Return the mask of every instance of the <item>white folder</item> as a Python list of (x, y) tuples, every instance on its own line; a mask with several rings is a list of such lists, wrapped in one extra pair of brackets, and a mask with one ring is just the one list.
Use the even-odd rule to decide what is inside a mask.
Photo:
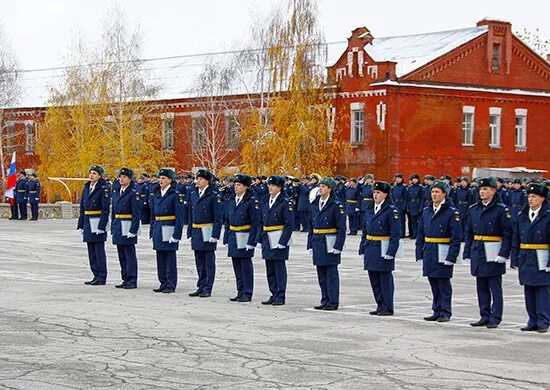
[(212, 237), (213, 227), (214, 226), (203, 226), (202, 228), (201, 226), (201, 231), (203, 242), (209, 242)]
[(131, 226), (131, 220), (122, 220), (120, 221), (121, 225), (121, 230), (122, 236), (126, 236), (129, 234)]
[(93, 218), (89, 218), (89, 221), (91, 233), (97, 233), (99, 229), (98, 230), (99, 221), (100, 223), (100, 219), (99, 217), (95, 217)]
[(163, 225), (162, 227), (161, 225), (162, 237), (162, 241), (164, 242), (168, 242), (173, 235), (175, 227), (173, 226)]
[(443, 263), (446, 261), (450, 247), (450, 244), (438, 244), (437, 249), (438, 247), (438, 263), (444, 264)]
[(250, 233), (251, 232), (235, 232), (236, 239), (237, 249), (246, 249), (247, 244), (249, 239)]
[(325, 235), (326, 247), (327, 253), (331, 253), (331, 252), (334, 248), (334, 246), (336, 242), (336, 235)]
[[(381, 252), (380, 257), (387, 255), (388, 247), (389, 249), (390, 240), (381, 240), (380, 242)], [(403, 258), (404, 254), (403, 245), (403, 240), (400, 239), (397, 251), (395, 255), (395, 259), (399, 259)]]
[(496, 259), (500, 251), (501, 247), (501, 242), (490, 242), (484, 241), (486, 242), (483, 242), (485, 250), (486, 260), (488, 262), (496, 262)]
[(547, 271), (549, 256), (549, 251), (548, 249), (545, 249), (541, 250), (536, 250), (538, 267), (539, 271)]

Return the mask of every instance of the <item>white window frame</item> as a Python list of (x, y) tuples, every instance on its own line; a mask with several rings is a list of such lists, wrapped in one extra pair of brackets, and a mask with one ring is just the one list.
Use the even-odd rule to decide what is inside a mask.
[[(351, 103), (350, 108), (350, 144), (354, 145), (364, 144), (365, 124), (365, 120), (364, 103)], [(361, 114), (361, 119), (356, 119), (355, 114)]]
[(225, 114), (225, 134), (226, 150), (237, 150), (239, 146), (240, 142), (240, 125), (238, 120), (237, 113), (230, 112)]
[[(503, 110), (499, 107), (489, 107), (489, 137), (490, 135), (489, 142), (489, 146), (492, 148), (501, 148), (501, 112)], [(494, 124), (491, 123), (491, 118), (496, 117), (496, 123)]]
[(162, 127), (162, 150), (175, 150), (174, 135), (174, 117), (175, 117), (174, 113), (161, 113)]
[(35, 127), (33, 122), (25, 122), (25, 152), (28, 154), (33, 154), (34, 152), (35, 138)]
[(475, 113), (475, 106), (463, 106), (462, 125), (462, 146), (474, 146), (474, 135)]
[[(515, 144), (516, 150), (525, 150), (527, 147), (526, 139), (527, 125), (527, 109), (523, 109), (519, 108), (520, 109), (515, 109), (515, 113), (516, 117), (515, 122)], [(518, 126), (518, 119), (521, 119), (522, 123)]]
[[(202, 151), (206, 149), (207, 133), (207, 124), (206, 113), (196, 114), (192, 115), (192, 147), (193, 151), (197, 152)], [(202, 123), (204, 127), (198, 127)]]

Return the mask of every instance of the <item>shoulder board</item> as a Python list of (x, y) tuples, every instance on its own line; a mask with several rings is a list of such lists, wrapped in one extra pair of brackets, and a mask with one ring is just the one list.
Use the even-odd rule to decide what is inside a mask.
[(135, 188), (131, 188), (131, 192), (137, 193), (137, 190)]
[(221, 198), (220, 194), (216, 194), (217, 202), (220, 203), (222, 202), (222, 198)]
[(293, 211), (294, 207), (294, 203), (290, 201), (288, 201), (288, 209), (289, 211)]
[(460, 212), (456, 210), (454, 210), (454, 214), (456, 215), (460, 215)]
[(479, 205), (478, 204), (477, 202), (469, 206), (469, 209), (471, 209)]

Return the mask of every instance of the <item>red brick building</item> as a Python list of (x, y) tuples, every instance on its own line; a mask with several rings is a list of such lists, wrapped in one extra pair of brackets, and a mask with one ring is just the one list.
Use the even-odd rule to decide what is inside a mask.
[[(377, 38), (365, 27), (355, 29), (348, 41), (328, 45), (327, 77), (326, 94), (332, 98), (332, 108), (329, 113), (328, 125), (338, 130), (341, 137), (352, 144), (352, 155), (341, 156), (338, 173), (353, 176), (371, 172), (382, 178), (390, 178), (394, 172), (431, 174), (471, 175), (475, 167), (524, 167), (550, 170), (549, 147), (545, 142), (546, 134), (550, 132), (550, 64), (513, 35), (511, 23), (483, 20), (475, 27), (417, 35)], [(175, 149), (179, 168), (187, 171), (199, 164), (192, 152), (200, 140), (194, 128), (201, 125), (204, 110), (200, 98), (190, 96), (186, 91), (189, 68), (181, 68), (178, 74), (171, 73), (175, 66), (165, 63), (160, 68), (170, 87), (162, 100), (154, 102), (162, 119), (161, 130), (166, 147)], [(33, 152), (34, 134), (45, 112), (47, 85), (38, 86), (41, 79), (55, 78), (55, 74), (39, 75), (25, 84), (27, 96), (21, 107), (5, 110), (3, 134), (13, 134), (4, 160), (9, 160), (9, 151), (18, 151), (18, 167), (36, 167), (39, 159)], [(231, 119), (233, 114), (227, 114), (223, 121), (228, 161), (234, 159), (238, 165), (238, 131)], [(244, 92), (238, 89), (228, 97), (236, 111), (243, 105)]]

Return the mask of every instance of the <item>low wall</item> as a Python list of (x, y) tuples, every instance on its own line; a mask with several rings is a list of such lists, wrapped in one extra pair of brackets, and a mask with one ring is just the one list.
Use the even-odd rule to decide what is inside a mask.
[[(79, 214), (79, 204), (73, 204), (70, 202), (65, 201), (61, 201), (53, 204), (39, 204), (39, 219), (67, 219), (78, 218)], [(5, 203), (0, 203), (0, 219), (7, 219), (11, 217), (11, 210), (9, 204)], [(29, 219), (31, 215), (30, 205), (27, 205), (28, 215)]]

